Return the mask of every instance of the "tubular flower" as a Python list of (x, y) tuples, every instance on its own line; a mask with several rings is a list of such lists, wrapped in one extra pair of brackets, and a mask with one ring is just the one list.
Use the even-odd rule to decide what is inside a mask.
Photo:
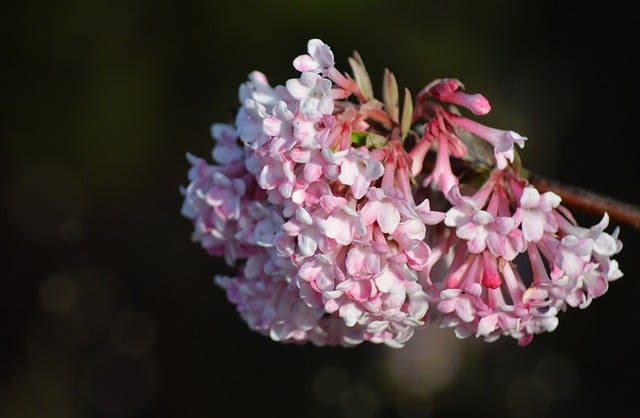
[[(181, 212), (194, 226), (192, 237), (210, 256), (223, 257), (236, 276), (216, 275), (214, 279), (250, 329), (283, 343), (354, 346), (366, 341), (401, 348), (417, 331), (438, 317), (441, 327), (452, 327), (459, 338), (474, 336), (490, 342), (507, 335), (526, 346), (536, 334), (556, 329), (559, 313), (569, 308), (585, 308), (608, 290), (609, 283), (623, 276), (614, 257), (622, 248), (618, 228), (608, 234), (609, 215), (590, 228), (580, 227), (557, 193), (537, 191), (516, 164), (516, 146), (523, 149), (526, 138), (515, 132), (488, 127), (463, 115), (456, 105), (478, 117), (492, 110), (484, 95), (466, 93), (459, 79), (437, 79), (421, 90), (413, 101), (406, 89), (402, 110), (398, 104), (400, 96), (393, 73), (385, 72), (381, 102), (374, 97), (368, 74), (358, 54), (349, 60), (353, 75), (337, 70), (331, 48), (318, 38), (307, 42), (307, 51), (292, 60), (299, 76), (272, 87), (264, 74), (254, 70), (238, 90), (239, 107), (232, 121), (211, 125), (213, 163), (189, 154), (188, 184), (179, 189), (184, 199)], [(473, 176), (459, 166), (474, 167)]]

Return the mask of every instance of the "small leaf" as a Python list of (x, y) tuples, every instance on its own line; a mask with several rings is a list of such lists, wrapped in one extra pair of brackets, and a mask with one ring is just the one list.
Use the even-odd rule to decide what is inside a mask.
[(388, 140), (385, 136), (368, 132), (366, 138), (366, 145), (368, 149), (376, 149), (380, 148), (386, 144)]
[(369, 149), (376, 149), (381, 147), (385, 145), (387, 141), (387, 137), (375, 133), (363, 131), (351, 131), (351, 142), (354, 147), (366, 146)]
[(369, 76), (362, 59), (357, 51), (353, 53), (353, 57), (349, 57), (348, 61), (352, 69), (353, 75), (356, 83), (362, 92), (364, 97), (368, 100), (370, 100), (374, 98), (372, 84)]
[(401, 138), (405, 138), (411, 126), (413, 115), (413, 104), (411, 94), (407, 87), (405, 88), (405, 92), (401, 125), (400, 130), (401, 128)]
[(399, 98), (398, 87), (396, 79), (394, 75), (386, 68), (384, 73), (383, 88), (383, 101), (389, 115), (391, 119), (394, 123), (398, 123), (399, 117), (399, 111), (398, 104)]
[(368, 133), (367, 132), (359, 131), (352, 131), (351, 134), (351, 142), (353, 146), (357, 147), (365, 145), (367, 141), (367, 137)]

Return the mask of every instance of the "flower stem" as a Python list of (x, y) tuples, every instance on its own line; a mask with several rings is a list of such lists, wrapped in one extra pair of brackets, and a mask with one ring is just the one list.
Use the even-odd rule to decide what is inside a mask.
[[(524, 177), (541, 192), (552, 191), (561, 197), (563, 205), (601, 217), (605, 211), (610, 218), (628, 225), (640, 230), (640, 206), (636, 205), (579, 187), (546, 177), (519, 166), (519, 170)], [(479, 167), (487, 168), (482, 165), (476, 166), (469, 161), (460, 159), (452, 159), (453, 172), (459, 176), (473, 176), (481, 175)], [(433, 170), (435, 163), (432, 159), (427, 158), (423, 164), (429, 171)]]
[(640, 207), (629, 203), (625, 202), (575, 186), (566, 184), (559, 181), (550, 179), (538, 174), (529, 171), (528, 178), (529, 182), (542, 192), (548, 191), (552, 191), (560, 196), (564, 204), (589, 213), (600, 214), (607, 212), (611, 218), (629, 225), (640, 230)]

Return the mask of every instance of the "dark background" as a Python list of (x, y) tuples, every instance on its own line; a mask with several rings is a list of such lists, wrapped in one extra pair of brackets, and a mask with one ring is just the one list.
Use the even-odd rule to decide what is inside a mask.
[[(502, 417), (634, 417), (640, 415), (637, 399), (638, 354), (637, 321), (640, 231), (612, 219), (611, 226), (620, 225), (624, 248), (617, 258), (625, 275), (587, 309), (562, 313), (557, 331), (537, 336), (525, 349), (506, 337), (492, 344), (454, 338), (452, 331), (429, 326), (400, 351), (368, 343), (351, 349), (278, 344), (249, 330), (211, 278), (228, 268), (189, 241), (191, 226), (180, 214), (179, 185), (187, 185), (186, 151), (210, 158), (209, 124), (225, 121), (237, 101), (237, 87), (253, 69), (263, 71), (275, 86), (296, 75), (290, 61), (305, 51), (308, 38), (319, 37), (331, 46), (339, 69), (350, 71), (346, 60), (355, 49), (362, 55), (378, 93), (384, 67), (390, 67), (401, 85), (415, 92), (436, 77), (458, 77), (470, 92), (482, 92), (491, 102), (494, 110), (480, 121), (494, 127), (514, 130), (530, 138), (521, 154), (525, 165), (553, 178), (638, 205), (637, 124), (637, 45), (631, 36), (638, 24), (635, 13), (615, 2), (576, 3), (491, 1), (441, 2), (394, 0), (272, 2), (66, 0), (47, 2), (13, 2), (2, 7), (0, 32), (3, 110), (0, 115), (1, 264), (0, 275), (0, 418), (75, 418), (334, 417), (338, 418), (483, 416)], [(577, 213), (587, 226), (600, 218)]]

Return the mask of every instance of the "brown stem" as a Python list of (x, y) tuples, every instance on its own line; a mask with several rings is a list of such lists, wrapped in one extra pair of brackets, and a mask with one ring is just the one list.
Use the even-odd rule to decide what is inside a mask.
[(538, 188), (540, 192), (551, 191), (557, 194), (561, 197), (563, 204), (591, 213), (601, 215), (606, 211), (611, 218), (632, 226), (637, 229), (640, 229), (640, 207), (606, 196), (574, 186), (565, 184), (556, 180), (552, 180), (535, 173), (529, 173), (528, 178), (529, 182)]
[[(588, 213), (601, 216), (606, 212), (611, 218), (640, 230), (640, 207), (614, 198), (542, 176), (527, 169), (521, 168), (521, 172), (527, 179), (534, 186), (541, 192), (552, 191), (561, 197), (563, 205)], [(470, 161), (459, 159), (452, 159), (451, 163), (453, 171), (460, 178), (467, 176), (475, 177), (481, 172)], [(431, 171), (435, 165), (435, 161), (428, 156), (423, 166)], [(484, 169), (489, 168), (483, 165)]]

